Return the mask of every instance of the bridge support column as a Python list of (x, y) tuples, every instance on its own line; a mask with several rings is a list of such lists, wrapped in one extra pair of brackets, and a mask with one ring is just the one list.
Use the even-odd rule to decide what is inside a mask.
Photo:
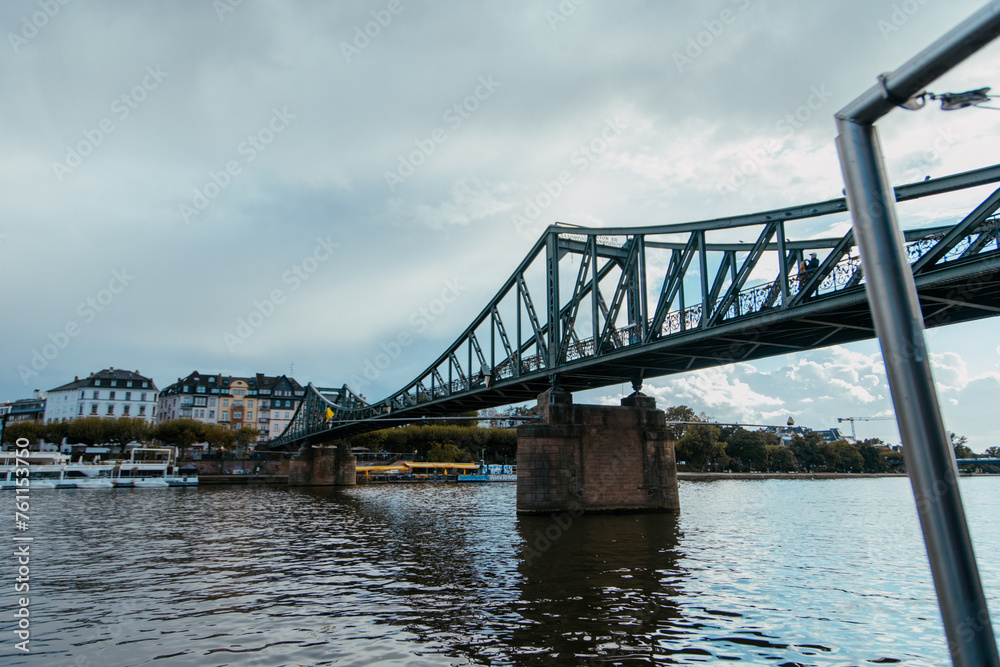
[(307, 444), (290, 460), (288, 482), (289, 486), (352, 486), (356, 484), (356, 458), (351, 453), (347, 442), (331, 447), (314, 447)]
[(543, 423), (525, 424), (518, 428), (517, 471), (517, 513), (527, 514), (569, 511), (575, 515), (586, 513), (662, 512), (679, 510), (679, 501), (674, 443), (666, 439), (665, 414), (655, 408), (655, 399), (638, 393), (622, 399), (622, 406), (573, 405), (571, 393), (556, 389), (551, 389), (538, 396), (538, 412)]

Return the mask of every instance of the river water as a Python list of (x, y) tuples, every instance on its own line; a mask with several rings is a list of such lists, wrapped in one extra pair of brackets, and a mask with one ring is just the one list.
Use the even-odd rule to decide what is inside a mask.
[[(513, 484), (368, 486), (342, 490), (224, 487), (38, 491), (31, 496), (30, 535), (30, 655), (14, 649), (15, 557), (4, 556), (0, 664), (60, 666), (174, 665), (275, 667), (281, 665), (580, 665), (713, 664), (725, 660), (751, 665), (950, 665), (908, 479), (877, 479), (680, 482), (682, 511), (676, 515), (516, 517)], [(995, 627), (1000, 613), (1000, 477), (962, 479), (962, 491)], [(0, 526), (0, 538), (13, 545), (13, 493), (6, 494), (10, 518)]]

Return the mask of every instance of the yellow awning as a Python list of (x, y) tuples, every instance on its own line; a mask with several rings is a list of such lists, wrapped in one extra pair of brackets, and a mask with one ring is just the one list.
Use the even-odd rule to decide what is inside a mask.
[(422, 469), (426, 470), (433, 469), (445, 469), (468, 470), (478, 470), (480, 465), (472, 463), (454, 463), (432, 462), (406, 462), (405, 465), (412, 469)]

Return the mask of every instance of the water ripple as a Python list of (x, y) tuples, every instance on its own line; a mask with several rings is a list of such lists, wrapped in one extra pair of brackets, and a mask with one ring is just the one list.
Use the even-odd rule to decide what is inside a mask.
[[(16, 653), (9, 641), (0, 646), (0, 662), (11, 665), (172, 665), (276, 667), (286, 665), (634, 665), (711, 664), (724, 659), (752, 664), (825, 666), (897, 664), (921, 667), (949, 662), (907, 479), (682, 483), (680, 515), (515, 517), (513, 485), (403, 485), (320, 491), (253, 487), (37, 493), (32, 498), (31, 604), (32, 656)], [(1000, 564), (981, 555), (1000, 552), (1000, 530), (992, 519), (1000, 478), (963, 480), (963, 490), (987, 592), (994, 609), (1000, 592)], [(7, 585), (1, 599), (7, 610), (16, 604)], [(0, 529), (10, 544), (10, 525)]]

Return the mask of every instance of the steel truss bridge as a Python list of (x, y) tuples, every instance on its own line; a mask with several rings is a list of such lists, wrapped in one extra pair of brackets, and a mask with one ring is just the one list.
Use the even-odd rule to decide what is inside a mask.
[[(389, 397), (371, 404), (346, 386), (334, 389), (310, 386), (290, 425), (269, 447), (288, 450), (407, 422), (530, 400), (554, 384), (573, 392), (876, 337), (865, 290), (865, 274), (852, 229), (841, 236), (821, 238), (835, 227), (849, 228), (850, 222), (844, 197), (801, 206), (708, 221), (642, 227), (586, 228), (558, 224), (548, 227), (504, 284), (461, 335), (421, 374)], [(945, 224), (910, 228), (903, 234), (926, 326), (931, 327), (1000, 315), (1000, 188), (966, 214), (968, 203)], [(898, 203), (937, 197), (951, 211), (961, 190), (1000, 182), (1000, 164), (986, 168), (894, 188)], [(820, 266), (813, 273), (803, 270), (803, 259), (813, 251), (819, 255)], [(921, 218), (921, 208), (901, 208), (903, 218)]]

